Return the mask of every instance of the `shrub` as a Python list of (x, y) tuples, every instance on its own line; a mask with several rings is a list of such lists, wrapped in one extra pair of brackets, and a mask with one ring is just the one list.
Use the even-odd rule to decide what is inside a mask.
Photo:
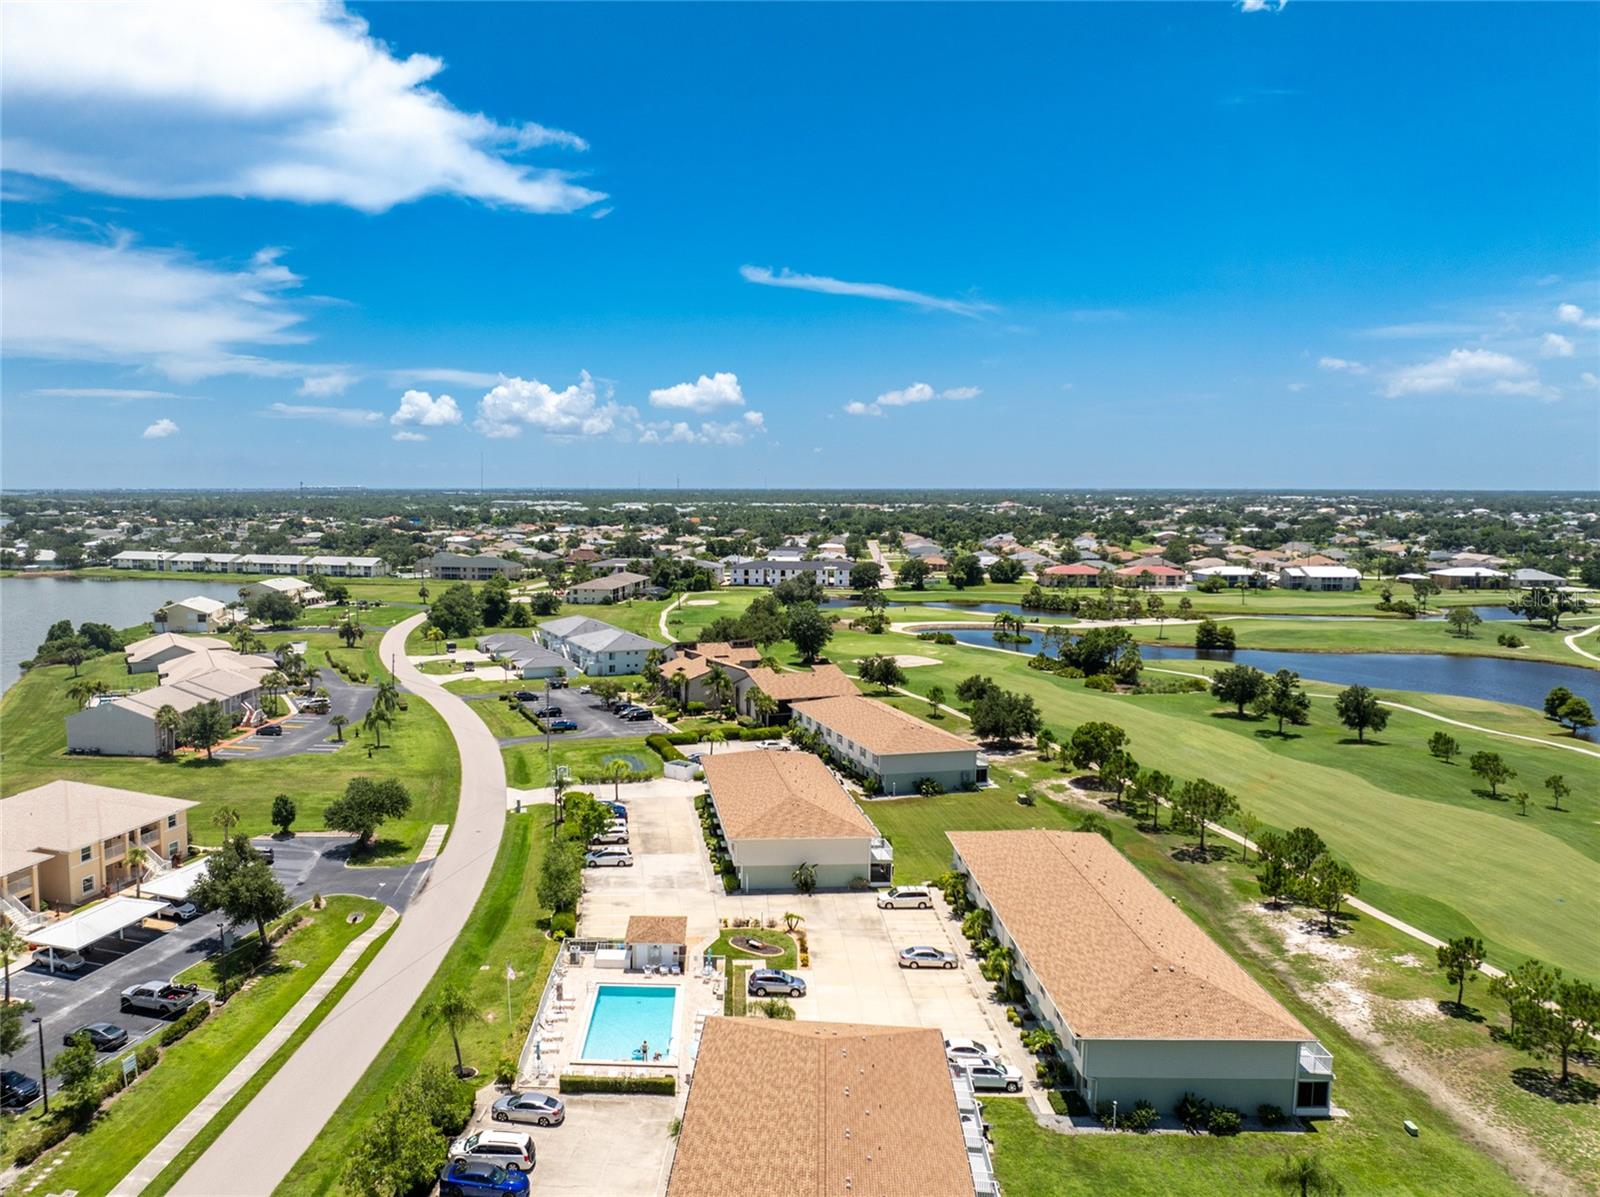
[(569, 938), (575, 934), (576, 926), (576, 916), (571, 912), (557, 912), (550, 917), (550, 929), (553, 934), (560, 933)]
[(684, 755), (664, 734), (654, 733), (646, 737), (645, 744), (651, 749), (665, 762), (677, 761), (686, 759)]
[(136, 1061), (139, 1071), (142, 1073), (154, 1067), (159, 1062), (160, 1052), (158, 1046), (152, 1042), (146, 1042), (139, 1047), (136, 1053)]
[(1174, 1115), (1184, 1127), (1193, 1131), (1205, 1124), (1210, 1104), (1192, 1093), (1185, 1092), (1175, 1106)]
[(1241, 1116), (1237, 1110), (1224, 1107), (1215, 1107), (1209, 1111), (1206, 1124), (1209, 1134), (1216, 1136), (1229, 1136), (1239, 1134), (1242, 1124)]
[(1520, 636), (1514, 633), (1500, 633), (1497, 637), (1497, 642), (1500, 646), (1510, 648), (1518, 648), (1523, 647), (1525, 643)]
[(1023, 1019), (1021, 1013), (1015, 1006), (1008, 1006), (1006, 1010), (1006, 1018), (1009, 1023), (1014, 1026), (1021, 1026)]
[(867, 878), (859, 876), (851, 878), (848, 884), (848, 889), (852, 892), (865, 892), (871, 888), (871, 885)]
[(17, 1135), (12, 1141), (15, 1145), (14, 1162), (22, 1167), (30, 1164), (45, 1152), (64, 1141), (70, 1136), (74, 1129), (72, 1120), (64, 1114), (60, 1114), (40, 1124), (29, 1133)]
[(731, 872), (723, 874), (723, 882), (725, 893), (731, 894), (737, 891), (739, 887), (738, 878)]
[(607, 1093), (631, 1093), (674, 1096), (676, 1089), (676, 1078), (670, 1074), (642, 1076), (624, 1076), (618, 1077), (571, 1074), (562, 1074), (559, 1079), (559, 1092), (563, 1094)]
[(1104, 1127), (1110, 1128), (1113, 1124), (1114, 1114), (1113, 1104), (1109, 1101), (1099, 1101), (1094, 1108), (1094, 1114), (1098, 1122)]
[(773, 1020), (787, 1021), (794, 1020), (796, 1016), (793, 1007), (785, 1000), (774, 998), (769, 998), (758, 1003), (758, 1007), (764, 1016)]
[(1117, 689), (1117, 682), (1108, 674), (1097, 674), (1084, 678), (1084, 685), (1086, 689), (1109, 693), (1115, 693)]
[(1133, 1108), (1121, 1117), (1120, 1124), (1127, 1129), (1136, 1133), (1143, 1133), (1151, 1129), (1159, 1120), (1159, 1113), (1150, 1102), (1141, 1099), (1136, 1101)]
[(1283, 1124), (1286, 1120), (1286, 1115), (1281, 1108), (1271, 1104), (1262, 1104), (1257, 1107), (1257, 1118), (1264, 1127), (1275, 1127)]
[(497, 1085), (509, 1087), (515, 1082), (517, 1067), (516, 1061), (507, 1056), (500, 1058), (495, 1067), (495, 1081)]
[(936, 779), (929, 777), (923, 777), (916, 782), (916, 790), (919, 795), (925, 797), (932, 797), (941, 795), (945, 792), (943, 787)]
[(209, 1001), (201, 999), (164, 1030), (159, 1038), (160, 1047), (168, 1047), (178, 1042), (202, 1023), (210, 1015), (211, 1005)]
[(297, 914), (291, 918), (285, 918), (269, 932), (269, 940), (273, 943), (279, 942), (301, 925), (305, 921), (303, 915)]
[(1052, 1089), (1047, 1091), (1047, 1099), (1053, 1112), (1059, 1116), (1066, 1117), (1071, 1113), (1067, 1095), (1058, 1090)]

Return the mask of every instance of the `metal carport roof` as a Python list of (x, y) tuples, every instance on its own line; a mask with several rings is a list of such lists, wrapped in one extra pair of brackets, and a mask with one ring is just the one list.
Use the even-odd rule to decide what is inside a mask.
[(190, 863), (144, 882), (141, 887), (143, 893), (172, 902), (186, 899), (196, 882), (206, 873), (207, 859), (203, 857)]
[(64, 951), (78, 951), (153, 916), (168, 904), (163, 901), (117, 896), (28, 933), (27, 938), (32, 944)]

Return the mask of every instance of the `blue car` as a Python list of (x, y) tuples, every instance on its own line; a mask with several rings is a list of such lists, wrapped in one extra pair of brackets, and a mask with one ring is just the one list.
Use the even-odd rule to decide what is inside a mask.
[(626, 806), (620, 803), (614, 802), (605, 803), (610, 809), (614, 818), (618, 820), (626, 821), (628, 817), (628, 812)]
[(457, 1160), (451, 1162), (440, 1171), (439, 1197), (494, 1197), (525, 1194), (531, 1190), (526, 1173), (515, 1171), (509, 1171), (495, 1164)]
[(574, 731), (578, 730), (578, 725), (575, 721), (568, 719), (556, 719), (549, 722), (549, 729), (553, 732), (557, 732)]

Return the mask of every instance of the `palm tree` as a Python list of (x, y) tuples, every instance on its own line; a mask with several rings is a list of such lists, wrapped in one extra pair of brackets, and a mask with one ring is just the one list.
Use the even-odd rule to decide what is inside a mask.
[(334, 714), (330, 720), (330, 725), (335, 729), (337, 742), (342, 742), (342, 729), (349, 721), (347, 717), (342, 714)]
[(107, 692), (109, 688), (104, 681), (81, 678), (70, 683), (67, 689), (68, 695), (79, 708), (83, 707), (95, 696)]
[(443, 1023), (450, 1033), (457, 1061), (456, 1070), (458, 1077), (466, 1074), (459, 1038), (459, 1031), (468, 1024), (481, 1019), (481, 1015), (464, 990), (453, 984), (445, 986), (422, 1010), (424, 1020), (430, 1023)]
[(224, 841), (228, 838), (234, 827), (238, 825), (241, 817), (237, 809), (230, 806), (222, 806), (214, 813), (211, 820), (212, 825), (222, 830)]
[(420, 601), (426, 603), (429, 596), (429, 589), (425, 580), (418, 586), (418, 594)]
[(1268, 1183), (1282, 1192), (1297, 1193), (1302, 1197), (1337, 1197), (1345, 1191), (1342, 1183), (1328, 1171), (1315, 1154), (1291, 1155), (1268, 1170)]
[(722, 743), (726, 742), (727, 737), (725, 732), (720, 729), (714, 729), (705, 736), (707, 743), (711, 744), (711, 752), (714, 755), (716, 745)]
[(142, 879), (144, 869), (150, 858), (150, 851), (141, 845), (133, 845), (127, 849), (126, 858), (130, 869), (135, 877), (136, 889), (135, 898), (142, 897)]
[(169, 704), (163, 704), (155, 714), (155, 724), (162, 738), (163, 755), (172, 752), (176, 747), (181, 718), (175, 708)]
[(26, 942), (14, 926), (8, 922), (0, 922), (0, 966), (4, 975), (4, 1001), (8, 1007), (11, 1002), (11, 995), (9, 979), (10, 964), (28, 951)]
[(400, 698), (398, 687), (392, 678), (378, 682), (374, 700), (374, 708), (383, 712), (385, 716), (390, 716), (399, 708)]
[(552, 783), (553, 797), (553, 813), (552, 828), (553, 836), (558, 833), (564, 818), (564, 792), (569, 783), (566, 775), (558, 771)]
[(798, 893), (805, 896), (809, 896), (814, 892), (817, 882), (817, 874), (815, 864), (803, 862), (792, 871), (791, 879)]
[(720, 710), (724, 711), (732, 700), (735, 690), (735, 685), (732, 679), (720, 665), (713, 664), (708, 671), (707, 688)]
[(619, 801), (620, 782), (629, 778), (632, 774), (632, 770), (626, 762), (619, 759), (615, 759), (605, 763), (602, 773), (603, 780), (612, 783), (614, 787), (614, 794), (613, 801)]
[(375, 703), (369, 710), (363, 720), (363, 727), (373, 735), (375, 746), (381, 748), (381, 727), (392, 722), (392, 717)]
[(244, 622), (236, 625), (233, 635), (234, 646), (236, 651), (242, 654), (251, 654), (256, 653), (265, 648), (265, 642)]
[(77, 647), (70, 647), (63, 651), (60, 659), (72, 667), (72, 678), (80, 677), (79, 668), (88, 658), (88, 654), (84, 649)]
[(687, 690), (688, 686), (688, 680), (684, 670), (680, 667), (673, 672), (670, 681), (677, 694), (677, 698), (680, 714), (686, 712), (688, 704)]
[(756, 712), (761, 718), (763, 726), (767, 726), (771, 717), (778, 712), (778, 702), (763, 690), (757, 689), (752, 692), (751, 699), (751, 704)]
[(317, 680), (320, 676), (322, 670), (304, 658), (298, 658), (302, 662), (301, 669), (301, 677), (305, 687), (308, 691), (313, 689)]
[(336, 628), (337, 633), (344, 642), (347, 648), (353, 648), (357, 642), (364, 638), (365, 630), (359, 623), (355, 622), (352, 615), (347, 614), (345, 620)]
[(433, 646), (433, 651), (437, 654), (439, 647), (446, 638), (442, 630), (435, 625), (429, 624), (423, 632), (423, 639)]
[(662, 679), (662, 671), (661, 666), (665, 658), (662, 649), (652, 649), (647, 653), (644, 666), (641, 672), (643, 677), (649, 688), (653, 691), (660, 687)]

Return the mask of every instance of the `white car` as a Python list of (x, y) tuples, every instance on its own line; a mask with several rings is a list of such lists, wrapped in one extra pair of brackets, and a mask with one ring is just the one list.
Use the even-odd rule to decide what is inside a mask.
[(491, 1129), (476, 1132), (453, 1141), (448, 1151), (449, 1159), (493, 1164), (512, 1172), (531, 1172), (535, 1162), (535, 1149), (531, 1136), (525, 1132), (496, 1130)]
[(608, 846), (627, 846), (630, 840), (625, 825), (620, 828), (614, 826), (594, 837), (589, 842), (591, 849)]
[(625, 848), (612, 848), (595, 849), (586, 853), (584, 863), (585, 868), (608, 867), (631, 867), (633, 863), (632, 854)]
[(877, 906), (881, 909), (931, 909), (933, 904), (932, 894), (926, 889), (917, 887), (891, 887), (878, 895)]
[(953, 1063), (982, 1058), (988, 1058), (993, 1055), (992, 1050), (981, 1042), (969, 1039), (944, 1039), (947, 1058)]
[(995, 1060), (984, 1060), (977, 1062), (970, 1062), (963, 1065), (966, 1074), (975, 1090), (1001, 1090), (1008, 1093), (1015, 1093), (1021, 1090), (1023, 1082), (1023, 1074), (1019, 1071)]
[(159, 912), (159, 917), (178, 922), (187, 922), (197, 917), (201, 912), (193, 902), (184, 902), (180, 904), (169, 905)]

